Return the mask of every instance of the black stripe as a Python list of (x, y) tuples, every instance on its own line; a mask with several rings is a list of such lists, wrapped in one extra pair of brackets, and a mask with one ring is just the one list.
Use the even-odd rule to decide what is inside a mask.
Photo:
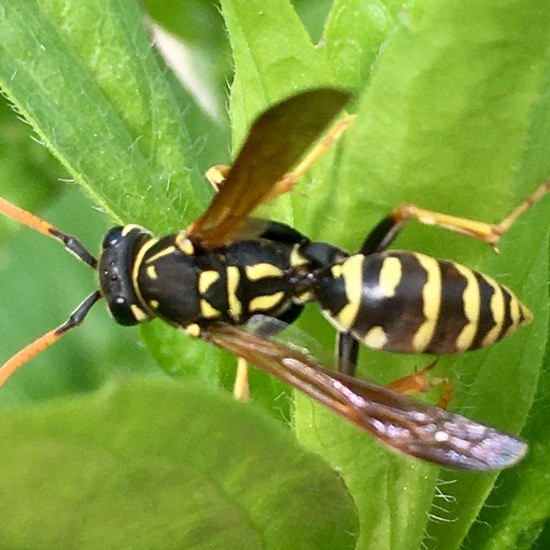
[(328, 312), (331, 316), (335, 316), (349, 303), (346, 294), (344, 277), (333, 277), (329, 268), (321, 271), (316, 282), (314, 289), (315, 296), (322, 309)]
[(491, 302), (493, 296), (495, 292), (493, 286), (488, 283), (484, 276), (477, 272), (473, 272), (480, 291), (480, 312), (478, 326), (475, 337), (471, 346), (470, 349), (476, 349), (481, 348), (485, 337), (496, 324), (492, 311)]
[[(504, 306), (503, 319), (502, 327), (497, 337), (494, 341), (497, 341), (503, 338), (507, 333), (509, 329), (513, 326), (515, 321), (512, 315), (511, 307), (512, 303), (512, 300), (515, 300), (514, 296), (503, 286), (499, 285), (501, 289), (504, 302)], [(521, 309), (518, 310), (521, 312)]]
[(464, 293), (468, 284), (465, 276), (458, 270), (453, 262), (443, 261), (438, 261), (441, 272), (441, 299), (440, 310), (438, 319), (432, 340), (425, 353), (444, 354), (454, 353), (459, 350), (456, 349), (457, 339), (468, 322), (465, 312), (465, 304)]

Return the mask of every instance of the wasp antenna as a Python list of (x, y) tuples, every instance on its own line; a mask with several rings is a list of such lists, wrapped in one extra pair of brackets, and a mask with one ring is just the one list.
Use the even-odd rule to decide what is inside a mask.
[(97, 259), (91, 254), (87, 250), (78, 239), (62, 232), (47, 222), (27, 211), (16, 206), (0, 197), (0, 212), (8, 217), (25, 225), (43, 234), (56, 239), (64, 245), (65, 249), (75, 256), (79, 260), (95, 269), (97, 266)]
[(4, 385), (9, 378), (22, 366), (52, 345), (70, 330), (81, 324), (92, 307), (102, 296), (100, 291), (96, 291), (85, 299), (71, 314), (69, 318), (61, 325), (45, 334), (21, 350), (9, 359), (0, 369), (0, 389)]

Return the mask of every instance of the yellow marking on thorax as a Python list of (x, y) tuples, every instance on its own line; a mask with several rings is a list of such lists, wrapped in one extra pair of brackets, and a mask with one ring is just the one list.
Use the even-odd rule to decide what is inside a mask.
[(473, 271), (459, 264), (453, 265), (466, 281), (466, 286), (463, 292), (462, 297), (464, 312), (467, 322), (456, 339), (455, 347), (457, 351), (464, 351), (470, 349), (477, 332), (479, 324), (480, 302), (480, 289)]
[(402, 265), (400, 260), (395, 257), (388, 257), (383, 260), (379, 275), (379, 287), (385, 297), (391, 297), (395, 296), (395, 291), (402, 278)]
[(362, 337), (364, 344), (373, 349), (382, 349), (386, 344), (388, 339), (386, 334), (384, 330), (381, 326), (375, 326), (369, 330), (367, 334)]
[(213, 284), (220, 278), (220, 274), (216, 271), (212, 270), (207, 270), (199, 273), (198, 282), (198, 289), (200, 294), (204, 295)]
[[(363, 265), (365, 257), (361, 254), (356, 254), (346, 259), (341, 265), (341, 275), (344, 281), (346, 297), (348, 302), (340, 311), (336, 316), (339, 326), (348, 332), (352, 328), (361, 304), (363, 280)], [(334, 266), (331, 269), (334, 275), (334, 268), (338, 266)]]
[(158, 309), (159, 304), (158, 300), (155, 300), (153, 299), (149, 301), (149, 306), (153, 309)]
[(309, 290), (303, 292), (298, 295), (295, 296), (294, 300), (298, 302), (299, 303), (304, 304), (306, 303), (314, 300), (314, 292)]
[(200, 302), (201, 315), (207, 319), (216, 318), (220, 316), (220, 311), (216, 309), (206, 300), (202, 299)]
[(283, 270), (271, 264), (267, 263), (260, 263), (252, 265), (245, 266), (245, 272), (247, 279), (251, 281), (255, 281), (269, 277), (282, 277), (284, 274)]
[(280, 291), (270, 295), (265, 295), (256, 297), (251, 300), (249, 304), (249, 309), (251, 312), (262, 311), (267, 311), (272, 309), (280, 303), (283, 298), (285, 293), (282, 291)]
[(134, 304), (130, 306), (132, 313), (136, 319), (140, 322), (147, 320), (149, 317), (140, 307)]
[(412, 340), (413, 349), (419, 353), (427, 348), (433, 337), (438, 320), (440, 311), (442, 294), (442, 287), (441, 272), (439, 264), (437, 260), (431, 257), (421, 254), (415, 254), (416, 259), (425, 270), (427, 275), (427, 280), (422, 290), (423, 312), (425, 320), (417, 330)]
[(157, 260), (161, 258), (169, 255), (173, 253), (176, 249), (177, 248), (173, 245), (169, 245), (151, 257), (147, 259), (147, 264), (152, 264), (156, 262)]
[(145, 243), (137, 252), (132, 268), (131, 277), (132, 286), (135, 294), (141, 304), (145, 304), (141, 291), (137, 283), (139, 271), (144, 258), (147, 252), (155, 245), (159, 242), (159, 238), (152, 238)]
[(187, 231), (180, 231), (175, 238), (175, 243), (178, 249), (185, 254), (191, 256), (193, 255), (195, 251), (192, 243), (187, 237)]
[(146, 272), (147, 276), (151, 279), (154, 280), (158, 279), (158, 274), (157, 274), (155, 265), (149, 265), (148, 267), (147, 265)]
[(242, 313), (242, 305), (237, 296), (237, 291), (239, 286), (240, 276), (239, 268), (236, 266), (228, 266), (226, 269), (227, 289), (227, 293), (230, 316), (234, 319), (238, 319)]
[(331, 273), (334, 278), (338, 278), (342, 276), (343, 274), (343, 264), (336, 264), (331, 267)]
[(494, 326), (486, 334), (481, 343), (481, 347), (485, 347), (495, 342), (502, 329), (505, 318), (505, 302), (502, 290), (499, 284), (489, 276), (483, 275), (483, 279), (492, 287), (494, 291), (490, 302), (490, 306), (494, 322)]
[(292, 249), (290, 257), (290, 266), (295, 267), (301, 266), (306, 264), (310, 261), (302, 255), (300, 251), (300, 245), (296, 244)]

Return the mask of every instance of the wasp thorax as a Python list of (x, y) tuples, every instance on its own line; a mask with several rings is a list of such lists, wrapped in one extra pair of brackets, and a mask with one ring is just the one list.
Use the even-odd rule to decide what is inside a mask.
[(136, 294), (132, 271), (137, 257), (144, 244), (151, 239), (151, 234), (142, 227), (135, 225), (113, 227), (107, 234), (103, 240), (101, 254), (99, 262), (99, 279), (101, 291), (106, 300), (110, 312), (115, 320), (122, 325), (133, 325), (149, 319), (153, 316), (143, 308), (139, 298)]

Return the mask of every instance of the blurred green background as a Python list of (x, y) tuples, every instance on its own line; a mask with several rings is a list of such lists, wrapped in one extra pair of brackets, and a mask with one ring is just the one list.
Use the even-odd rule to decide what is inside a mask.
[[(151, 51), (136, 4), (125, 2), (0, 2), (0, 80), (87, 191), (67, 181), (67, 173), (4, 102), (0, 108), (0, 194), (77, 236), (95, 253), (107, 228), (115, 221), (143, 223), (158, 233), (183, 227), (203, 211), (212, 193), (200, 174), (213, 163), (228, 162), (252, 118), (270, 103), (303, 88), (335, 83), (355, 91), (358, 122), (294, 195), (273, 211), (308, 234), (353, 249), (375, 222), (401, 200), (489, 221), (498, 219), (550, 173), (549, 11), (537, 0), (408, 2), (352, 0), (294, 2), (299, 18), (289, 4), (223, 0), (224, 25), (217, 2), (147, 2), (150, 15), (187, 44), (184, 87)], [(54, 488), (69, 486), (76, 496), (90, 470), (92, 492), (120, 475), (123, 495), (135, 487), (139, 503), (170, 495), (169, 525), (185, 516), (187, 533), (217, 535), (220, 549), (230, 547), (223, 531), (249, 534), (253, 540), (298, 540), (306, 526), (319, 533), (325, 548), (347, 547), (358, 537), (363, 548), (529, 548), (535, 539), (546, 549), (550, 497), (547, 480), (550, 412), (547, 341), (548, 287), (548, 200), (526, 215), (503, 241), (501, 257), (472, 240), (415, 224), (399, 238), (399, 246), (457, 260), (492, 274), (515, 289), (537, 313), (535, 324), (490, 350), (440, 360), (438, 368), (458, 385), (451, 407), (504, 428), (523, 432), (532, 449), (527, 461), (500, 476), (474, 476), (448, 472), (389, 453), (358, 430), (301, 397), (292, 402), (272, 378), (254, 374), (253, 403), (244, 407), (204, 385), (171, 384), (163, 372), (231, 385), (234, 361), (156, 322), (142, 331), (155, 360), (145, 348), (136, 330), (115, 326), (101, 304), (92, 311), (84, 326), (23, 368), (2, 392), (1, 408), (41, 400), (41, 408), (6, 413), (2, 457), (13, 469), (13, 480), (5, 478), (0, 511), (25, 518), (10, 503), (28, 504), (39, 489), (46, 503), (53, 492), (79, 529), (86, 521), (90, 494), (74, 510)], [(56, 242), (0, 218), (0, 331), (5, 358), (62, 321), (96, 285), (93, 272), (66, 254)], [(425, 359), (367, 352), (362, 373), (382, 382), (425, 365)], [(111, 395), (93, 393), (80, 400), (46, 402), (45, 398), (86, 391), (145, 372), (159, 379), (154, 384), (118, 385)], [(312, 308), (299, 325), (309, 339), (319, 340), (330, 355), (334, 331)], [(98, 440), (99, 456), (107, 448), (121, 468), (94, 477), (95, 455), (75, 463)], [(138, 481), (163, 478), (166, 458), (184, 489), (173, 496), (169, 474), (156, 490)], [(265, 436), (259, 449), (240, 426), (249, 421)], [(26, 476), (39, 474), (42, 452), (51, 468), (35, 487)], [(123, 526), (141, 523), (141, 515), (131, 505)], [(274, 423), (253, 404), (264, 400), (279, 422)], [(292, 406), (295, 441), (279, 420), (288, 418)], [(296, 526), (306, 508), (316, 519)], [(81, 420), (83, 430), (75, 454), (72, 445)], [(268, 457), (281, 449), (281, 463), (273, 467)], [(156, 425), (149, 426), (147, 404), (152, 403)], [(33, 535), (33, 517), (19, 531)], [(143, 424), (146, 441), (132, 439)], [(213, 459), (205, 474), (202, 457)], [(124, 469), (135, 457), (139, 468)], [(170, 533), (165, 523), (158, 534)]]

